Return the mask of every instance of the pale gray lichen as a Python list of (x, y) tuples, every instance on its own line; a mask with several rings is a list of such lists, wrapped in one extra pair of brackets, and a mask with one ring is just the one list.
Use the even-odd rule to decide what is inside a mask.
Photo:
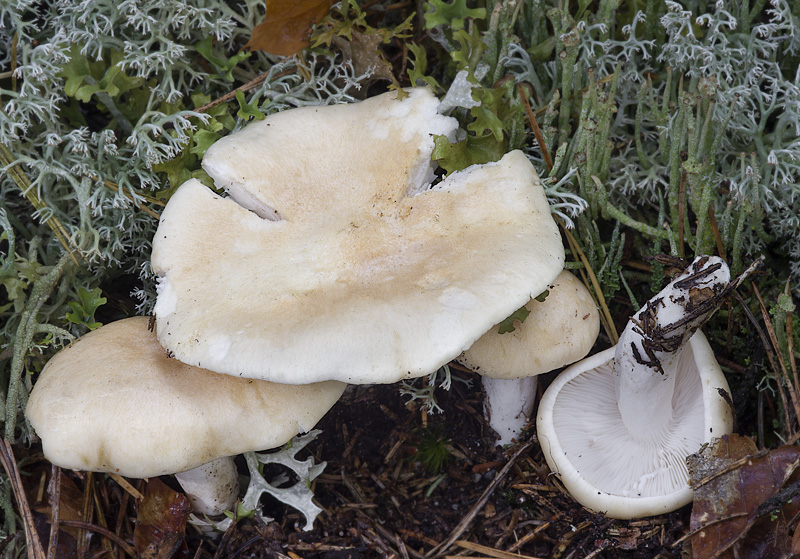
[[(235, 517), (241, 515), (247, 516), (256, 515), (266, 523), (274, 520), (262, 514), (260, 503), (262, 496), (267, 494), (301, 512), (306, 520), (303, 530), (310, 531), (316, 518), (323, 510), (313, 502), (313, 492), (310, 485), (324, 470), (326, 462), (317, 463), (312, 456), (302, 461), (295, 456), (320, 434), (321, 430), (314, 430), (302, 435), (296, 436), (278, 451), (261, 453), (255, 452), (244, 453), (249, 473), (248, 487), (244, 496), (239, 503), (237, 512), (227, 511), (225, 519), (200, 518), (192, 514), (189, 521), (200, 529), (225, 532), (233, 522)], [(291, 480), (284, 471), (268, 481), (263, 475), (264, 465), (273, 464), (290, 470), (299, 479), (293, 483), (287, 483)]]
[[(134, 284), (141, 314), (152, 310), (154, 282), (149, 265), (152, 238), (160, 210), (171, 192), (167, 177), (179, 179), (202, 175), (198, 161), (211, 139), (242, 126), (255, 113), (266, 114), (296, 106), (352, 101), (365, 76), (358, 76), (332, 52), (322, 51), (283, 60), (261, 53), (239, 54), (255, 25), (264, 19), (264, 0), (244, 0), (234, 5), (213, 0), (166, 0), (162, 2), (89, 0), (41, 3), (27, 0), (0, 3), (0, 150), (0, 270), (0, 378), (19, 377), (27, 366), (10, 373), (12, 356), (18, 354), (17, 363), (28, 363), (26, 356), (41, 359), (54, 350), (56, 339), (45, 330), (61, 327), (78, 336), (86, 328), (63, 320), (79, 288)], [(260, 86), (242, 92), (242, 110), (229, 109), (198, 111), (200, 105), (231, 92), (233, 81), (245, 83), (262, 76)], [(63, 250), (69, 255), (60, 280), (36, 304), (36, 312), (24, 314), (33, 304), (31, 289), (59, 261)], [(5, 415), (21, 412), (22, 401), (2, 387), (0, 396), (12, 408)], [(28, 436), (25, 423), (22, 432), (11, 431), (10, 438)], [(20, 339), (21, 331), (37, 332), (33, 339)], [(130, 305), (121, 312), (134, 312)]]

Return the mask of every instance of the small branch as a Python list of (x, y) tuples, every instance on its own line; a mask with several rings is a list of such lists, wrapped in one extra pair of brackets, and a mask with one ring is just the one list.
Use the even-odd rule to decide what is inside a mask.
[(483, 554), (486, 556), (498, 559), (539, 559), (541, 558), (499, 550), (493, 548), (463, 540), (455, 541), (456, 545), (465, 549)]
[[(771, 344), (777, 357), (781, 375), (787, 387), (795, 414), (795, 420), (800, 422), (800, 403), (798, 399), (797, 389), (791, 378), (787, 369), (783, 354), (771, 321), (769, 317), (769, 313), (759, 291), (755, 285), (753, 285), (753, 290), (758, 300), (760, 308)], [(785, 410), (787, 421), (789, 418), (788, 410)], [(794, 343), (790, 338), (789, 343)], [(793, 434), (791, 429), (788, 434)], [(774, 366), (774, 360), (771, 361)]]
[(587, 258), (572, 234), (560, 220), (558, 221), (567, 239), (571, 249), (580, 259), (584, 266), (594, 290), (601, 311), (601, 318), (612, 345), (616, 344), (619, 338), (615, 325), (598, 280)]
[[(265, 72), (250, 81), (216, 99), (215, 99), (196, 109), (195, 112), (204, 112), (220, 104), (230, 101), (234, 99), (238, 91), (246, 92), (259, 86), (269, 77), (269, 72)], [(294, 73), (294, 69), (286, 69), (275, 75), (274, 78), (282, 77)]]
[(687, 174), (684, 170), (681, 174), (681, 178), (679, 192), (678, 215), (678, 244), (680, 257), (685, 259), (684, 221), (686, 204), (685, 201), (687, 178)]
[(527, 96), (524, 92), (521, 84), (518, 84), (517, 86), (520, 97), (522, 101), (525, 112), (532, 129), (534, 135), (543, 157), (545, 163), (549, 171), (552, 171), (553, 167), (553, 163), (548, 150), (542, 133), (536, 118), (528, 101)]
[[(793, 328), (792, 324), (793, 318), (793, 311), (788, 311), (785, 328), (788, 342), (788, 354), (790, 366), (793, 377), (793, 383), (796, 391), (800, 392), (800, 383), (798, 379), (798, 371), (794, 348)], [(787, 281), (785, 292), (787, 296), (791, 297), (791, 292), (788, 279)]]
[(714, 210), (712, 205), (708, 205), (708, 215), (709, 221), (715, 241), (716, 246), (720, 257), (727, 261), (727, 259), (723, 242), (716, 218)]
[[(717, 518), (688, 532), (683, 536), (672, 543), (673, 548), (681, 544), (686, 540), (693, 537), (706, 529), (718, 524), (731, 520), (746, 517), (750, 514), (746, 512), (742, 512), (740, 513), (735, 513), (728, 516)], [(713, 557), (717, 557), (728, 548), (735, 543), (735, 539), (719, 551), (719, 548)]]
[(57, 465), (51, 465), (51, 480), (49, 489), (52, 521), (50, 527), (50, 533), (47, 552), (47, 559), (55, 559), (57, 550), (60, 518), (61, 475), (61, 470)]
[(529, 440), (518, 449), (499, 473), (495, 477), (466, 516), (462, 520), (447, 539), (443, 542), (429, 551), (425, 556), (428, 559), (436, 559), (443, 556), (448, 549), (457, 541), (466, 530), (486, 503), (499, 484), (506, 476), (518, 459), (534, 444), (534, 440)]
[(745, 464), (753, 460), (760, 459), (768, 455), (769, 451), (767, 450), (763, 450), (753, 454), (747, 455), (728, 464), (724, 467), (718, 470), (713, 472), (699, 481), (692, 483), (690, 480), (690, 485), (694, 491), (696, 490), (721, 476), (729, 473), (740, 468)]
[(81, 521), (64, 519), (60, 521), (62, 526), (73, 527), (82, 529), (99, 534), (111, 540), (115, 543), (128, 555), (134, 558), (138, 558), (139, 556), (135, 549), (118, 535), (100, 526)]
[(29, 559), (46, 559), (45, 552), (36, 530), (33, 517), (16, 464), (16, 460), (10, 443), (4, 439), (0, 439), (0, 460), (7, 474), (11, 484), (12, 490), (17, 501), (19, 512), (23, 519), (25, 535), (27, 544), (27, 551)]
[(108, 476), (113, 480), (132, 496), (137, 502), (141, 502), (145, 496), (134, 487), (124, 478), (118, 474), (109, 471)]
[[(759, 336), (774, 374), (779, 380), (777, 384), (780, 398), (784, 410), (788, 412), (789, 408), (788, 402), (785, 391), (783, 388), (783, 384), (780, 380), (780, 375), (777, 368), (772, 348), (766, 335), (760, 325), (742, 297), (735, 291), (732, 292), (741, 305), (743, 310)], [(789, 431), (786, 425), (789, 437), (792, 437), (793, 433)]]

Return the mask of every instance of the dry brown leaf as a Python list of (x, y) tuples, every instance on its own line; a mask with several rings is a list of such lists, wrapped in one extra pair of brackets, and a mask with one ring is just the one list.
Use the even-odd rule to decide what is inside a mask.
[(187, 520), (191, 507), (186, 496), (171, 489), (155, 477), (148, 482), (144, 497), (139, 505), (134, 536), (134, 545), (139, 554), (140, 559), (168, 559), (173, 556), (183, 542)]
[(372, 70), (371, 81), (382, 79), (394, 81), (391, 66), (380, 49), (383, 39), (382, 35), (378, 33), (362, 33), (354, 29), (351, 33), (351, 39), (337, 35), (332, 40), (342, 51), (346, 61), (352, 64), (355, 75), (359, 76), (365, 74), (368, 70)]
[(698, 559), (710, 559), (734, 557), (745, 559), (763, 559), (791, 557), (791, 533), (789, 523), (800, 508), (800, 499), (792, 501), (790, 493), (800, 464), (800, 448), (793, 446), (783, 446), (767, 452), (759, 452), (752, 440), (733, 434), (716, 440), (703, 447), (701, 451), (688, 459), (691, 484), (696, 488), (691, 519), (693, 558)]
[[(83, 492), (72, 479), (63, 472), (59, 470), (61, 478), (59, 496), (59, 519), (80, 521), (84, 520), (82, 515), (84, 498)], [(48, 503), (34, 508), (35, 511), (43, 514), (47, 517), (48, 521), (52, 523), (52, 506)], [(79, 529), (72, 527), (61, 527), (61, 531), (67, 532), (74, 537), (78, 537)]]
[(254, 28), (250, 39), (244, 48), (248, 50), (261, 50), (275, 55), (290, 56), (295, 54), (310, 44), (308, 40), (312, 25), (320, 21), (329, 12), (331, 4), (331, 0), (266, 0), (266, 14), (265, 21)]
[(794, 533), (792, 539), (791, 550), (792, 554), (800, 556), (800, 525), (795, 525)]

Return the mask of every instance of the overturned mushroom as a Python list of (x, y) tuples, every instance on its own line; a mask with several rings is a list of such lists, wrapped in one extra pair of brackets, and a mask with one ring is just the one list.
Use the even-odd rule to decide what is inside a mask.
[(581, 281), (565, 269), (551, 284), (543, 301), (533, 299), (524, 306), (528, 314), (521, 323), (515, 322), (513, 331), (500, 332), (498, 325), (492, 328), (456, 360), (481, 376), (485, 393), (484, 410), (491, 426), (499, 436), (498, 445), (509, 444), (522, 430), (531, 418), (535, 396), (536, 377), (582, 358), (591, 350), (599, 332), (599, 314), (591, 295)]
[(537, 433), (546, 461), (573, 496), (583, 505), (613, 518), (626, 519), (669, 512), (691, 501), (692, 496), (685, 459), (703, 444), (730, 431), (732, 427), (732, 412), (726, 400), (728, 385), (708, 343), (698, 329), (719, 306), (730, 279), (727, 265), (717, 257), (699, 257), (631, 319), (616, 346), (576, 363), (564, 371), (548, 388), (540, 403), (537, 419)]
[(238, 476), (231, 457), (244, 452), (280, 447), (298, 433), (309, 431), (340, 397), (346, 385), (335, 381), (299, 386), (293, 386), (236, 378), (189, 366), (167, 356), (148, 327), (148, 318), (140, 317), (113, 322), (87, 334), (54, 356), (46, 365), (35, 384), (25, 412), (41, 441), (45, 457), (54, 464), (69, 469), (117, 473), (124, 476), (142, 478), (175, 473), (198, 513), (215, 514), (232, 507), (238, 495)]
[(158, 341), (182, 361), (222, 373), (285, 383), (303, 383), (331, 379), (355, 383), (387, 383), (428, 374), (464, 351), (487, 330), (545, 289), (563, 267), (564, 251), (543, 190), (531, 164), (520, 151), (510, 152), (502, 160), (453, 173), (431, 187), (433, 135), (454, 135), (456, 120), (437, 113), (439, 102), (428, 89), (410, 89), (402, 97), (395, 91), (354, 104), (294, 109), (271, 115), (215, 143), (204, 156), (203, 166), (229, 197), (221, 197), (194, 179), (181, 186), (166, 206), (154, 239), (152, 265), (160, 279), (156, 309)]

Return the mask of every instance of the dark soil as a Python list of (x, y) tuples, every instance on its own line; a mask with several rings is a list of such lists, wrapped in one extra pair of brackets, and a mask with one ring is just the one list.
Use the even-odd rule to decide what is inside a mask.
[[(436, 390), (442, 414), (425, 414), (417, 404), (408, 404), (396, 385), (351, 387), (318, 426), (324, 432), (308, 447), (318, 460), (328, 462), (325, 471), (314, 483), (315, 500), (324, 510), (310, 532), (302, 532), (303, 516), (279, 502), (264, 502), (264, 514), (277, 519), (267, 525), (255, 519), (241, 520), (219, 539), (208, 538), (189, 525), (184, 540), (141, 556), (156, 557), (262, 557), (274, 559), (415, 559), (458, 556), (507, 558), (520, 555), (531, 558), (679, 558), (682, 554), (681, 538), (688, 530), (690, 507), (659, 517), (633, 521), (610, 520), (590, 512), (576, 504), (549, 472), (533, 433), (528, 433), (520, 443), (504, 449), (495, 446), (493, 433), (483, 420), (479, 381), (469, 387), (455, 380), (450, 391)], [(88, 499), (86, 487), (95, 486), (90, 498), (98, 500), (106, 517), (89, 519), (93, 525), (104, 526), (131, 544), (137, 511), (132, 498), (107, 476), (69, 472), (63, 477), (61, 507), (65, 508), (63, 491), (72, 491), (75, 508)], [(50, 474), (50, 465), (34, 450), (22, 463), (28, 497), (35, 514), (42, 541), (47, 549), (49, 508), (45, 480)], [(78, 553), (75, 530), (61, 530), (57, 557), (125, 557), (124, 553), (106, 537), (97, 535)], [(454, 376), (469, 380), (471, 374), (454, 370)], [(19, 458), (26, 449), (15, 449)], [(145, 481), (137, 486), (144, 492)]]

